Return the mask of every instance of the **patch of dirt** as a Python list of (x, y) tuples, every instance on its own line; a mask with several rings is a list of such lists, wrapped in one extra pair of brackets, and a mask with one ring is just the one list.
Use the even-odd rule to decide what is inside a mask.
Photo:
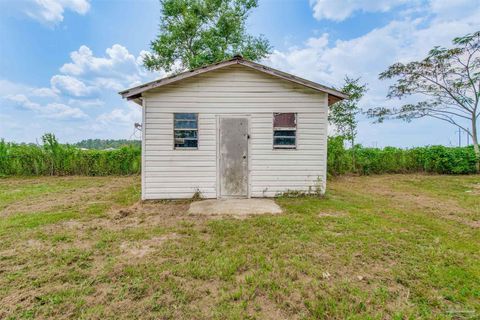
[(25, 241), (21, 241), (14, 247), (14, 252), (20, 250), (23, 252), (44, 251), (54, 252), (58, 252), (70, 249), (77, 249), (88, 250), (92, 248), (95, 242), (86, 238), (82, 238), (78, 236), (72, 241), (60, 241), (52, 243), (53, 242), (44, 241), (36, 239), (29, 239)]
[(344, 212), (322, 212), (318, 214), (318, 217), (344, 217), (348, 215)]
[(179, 222), (185, 221), (198, 222), (206, 220), (204, 217), (192, 217), (187, 214), (189, 203), (185, 201), (140, 201), (127, 208), (117, 208), (110, 211), (108, 215), (110, 218), (110, 227), (116, 229), (128, 226), (136, 226), (144, 224), (152, 226), (159, 225), (166, 227), (177, 226)]
[(30, 239), (25, 243), (26, 247), (33, 249), (40, 249), (44, 248), (44, 246), (42, 242), (38, 240), (34, 239)]
[(126, 217), (134, 213), (133, 211), (127, 208), (125, 209), (120, 209), (114, 214), (113, 218), (116, 219), (121, 219)]
[(65, 229), (73, 230), (77, 230), (82, 229), (85, 227), (85, 224), (77, 220), (69, 220), (61, 222), (60, 223), (61, 227)]
[(471, 221), (473, 222), (468, 222), (467, 224), (472, 227), (475, 228), (480, 228), (480, 221)]
[(155, 202), (142, 202), (140, 201), (129, 207), (113, 208), (107, 213), (107, 217), (88, 219), (90, 220), (70, 220), (61, 222), (43, 227), (43, 231), (47, 233), (57, 233), (64, 230), (74, 230), (80, 236), (85, 233), (100, 230), (121, 231), (126, 229), (144, 226), (149, 226), (176, 227), (180, 223), (186, 221), (196, 224), (206, 219), (203, 217), (197, 217), (193, 218), (187, 214), (188, 204), (183, 201)]
[(235, 277), (237, 282), (240, 283), (245, 283), (247, 277), (252, 277), (254, 274), (253, 270), (245, 270), (245, 271), (238, 273)]
[(132, 258), (130, 257), (138, 258), (142, 258), (161, 246), (166, 241), (180, 238), (180, 234), (172, 233), (157, 237), (154, 237), (150, 239), (139, 241), (125, 241), (120, 244), (120, 248), (124, 254), (126, 254), (125, 258)]
[(255, 296), (255, 299), (248, 305), (247, 312), (252, 315), (258, 315), (259, 319), (273, 320), (290, 319), (296, 319), (297, 317), (288, 316), (278, 307), (276, 303), (272, 301), (268, 298), (263, 295)]
[(468, 190), (467, 192), (471, 193), (473, 195), (480, 195), (480, 183), (477, 183), (472, 185), (472, 190)]
[(112, 295), (112, 287), (110, 284), (102, 283), (96, 283), (94, 287), (94, 294), (90, 295), (85, 298), (86, 305), (92, 305), (107, 304), (109, 300), (110, 301), (109, 296)]

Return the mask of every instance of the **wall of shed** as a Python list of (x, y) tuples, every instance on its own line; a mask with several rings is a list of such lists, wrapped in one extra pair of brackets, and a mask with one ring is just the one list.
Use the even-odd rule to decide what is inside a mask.
[[(325, 191), (326, 173), (327, 114), (327, 95), (260, 72), (243, 66), (236, 65), (206, 73), (144, 93), (144, 162), (142, 187), (144, 199), (190, 198), (198, 189), (205, 198), (217, 198), (217, 133), (217, 116), (226, 114), (249, 115), (251, 131), (249, 163), (250, 175), (250, 197), (271, 197), (281, 192), (291, 190), (312, 191), (320, 187)], [(173, 112), (190, 112), (199, 114), (199, 150), (173, 150)], [(297, 150), (273, 149), (273, 116), (274, 112), (297, 112)]]

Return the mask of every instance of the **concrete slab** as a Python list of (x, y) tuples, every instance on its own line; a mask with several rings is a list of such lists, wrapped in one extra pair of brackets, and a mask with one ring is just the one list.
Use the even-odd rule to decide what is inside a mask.
[(206, 200), (191, 202), (188, 214), (209, 215), (222, 215), (222, 214), (238, 216), (243, 216), (263, 214), (277, 214), (282, 213), (282, 209), (271, 199), (224, 199), (220, 200), (215, 199), (211, 200)]

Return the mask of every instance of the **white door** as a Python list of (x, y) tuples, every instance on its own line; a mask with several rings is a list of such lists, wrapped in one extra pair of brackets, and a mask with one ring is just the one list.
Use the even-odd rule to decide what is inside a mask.
[(220, 191), (219, 193), (221, 198), (241, 198), (248, 197), (248, 118), (244, 117), (231, 117), (225, 116), (219, 118), (219, 177), (220, 181), (219, 185)]

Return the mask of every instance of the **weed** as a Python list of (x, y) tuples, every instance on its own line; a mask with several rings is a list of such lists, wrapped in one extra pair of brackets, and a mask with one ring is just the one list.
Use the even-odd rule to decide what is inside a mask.
[(203, 199), (204, 198), (200, 190), (197, 188), (191, 198), (191, 201), (198, 201)]

